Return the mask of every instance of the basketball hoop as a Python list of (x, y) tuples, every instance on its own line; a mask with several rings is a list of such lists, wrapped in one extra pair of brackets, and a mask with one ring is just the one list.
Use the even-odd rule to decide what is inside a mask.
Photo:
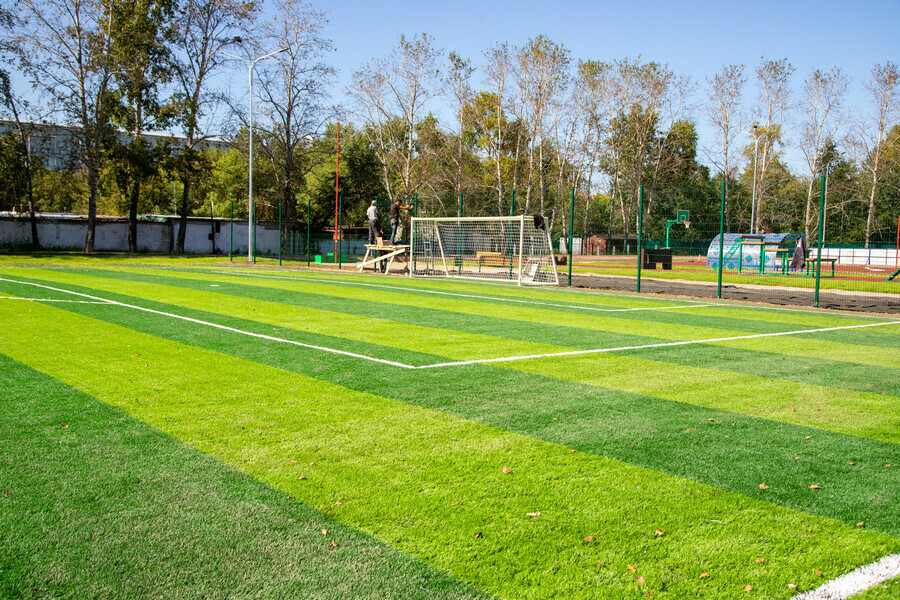
[(683, 221), (684, 226), (685, 224), (686, 229), (690, 229), (691, 221), (687, 220)]

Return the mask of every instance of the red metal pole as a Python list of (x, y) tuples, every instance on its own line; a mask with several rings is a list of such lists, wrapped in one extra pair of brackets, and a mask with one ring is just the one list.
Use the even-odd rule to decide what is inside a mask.
[(338, 254), (338, 241), (340, 233), (339, 228), (339, 167), (340, 145), (340, 122), (337, 125), (336, 174), (335, 214), (335, 223), (334, 250), (335, 262), (337, 263), (339, 259)]
[(897, 268), (900, 261), (900, 215), (898, 215), (898, 219), (897, 240), (895, 254), (895, 268)]

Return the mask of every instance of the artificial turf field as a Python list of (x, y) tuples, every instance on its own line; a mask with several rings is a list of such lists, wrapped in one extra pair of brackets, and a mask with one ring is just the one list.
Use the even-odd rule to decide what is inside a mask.
[[(900, 550), (900, 318), (543, 288), (182, 261), (25, 260), (7, 257), (0, 265), (0, 598), (789, 598)], [(866, 598), (900, 597), (900, 587), (891, 581), (867, 593)]]

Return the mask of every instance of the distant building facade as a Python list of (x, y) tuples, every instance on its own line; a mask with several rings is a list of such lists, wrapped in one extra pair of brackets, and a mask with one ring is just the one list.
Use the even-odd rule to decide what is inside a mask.
[[(21, 121), (26, 133), (26, 142), (30, 155), (38, 158), (43, 166), (51, 170), (63, 170), (72, 168), (78, 164), (78, 156), (80, 143), (78, 134), (79, 128), (75, 126), (36, 121)], [(188, 138), (179, 135), (158, 133), (145, 133), (141, 135), (153, 144), (168, 143), (175, 147), (185, 147)], [(197, 147), (203, 149), (212, 148), (227, 150), (232, 146), (229, 141), (220, 137), (211, 137), (197, 143)], [(13, 132), (19, 132), (15, 121), (10, 119), (0, 119), (0, 136)], [(119, 132), (119, 140), (123, 143), (127, 143), (131, 136), (124, 132)]]

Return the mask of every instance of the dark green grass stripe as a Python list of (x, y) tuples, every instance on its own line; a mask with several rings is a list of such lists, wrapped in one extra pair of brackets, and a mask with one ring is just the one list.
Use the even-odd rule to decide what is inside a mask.
[(812, 337), (829, 341), (834, 341), (849, 344), (874, 348), (880, 348), (900, 354), (900, 335), (879, 330), (879, 328), (867, 328), (865, 329), (855, 329), (809, 334), (803, 334), (804, 337)]
[[(213, 330), (199, 338), (196, 328), (152, 314), (102, 310), (96, 313), (109, 322), (174, 341), (191, 344), (328, 381), (353, 389), (440, 411), (587, 452), (595, 453), (851, 523), (865, 522), (867, 527), (900, 536), (896, 507), (900, 499), (900, 446), (893, 444), (675, 402), (652, 397), (574, 383), (483, 365), (473, 365), (459, 369), (411, 372), (300, 348), (278, 348), (266, 343), (246, 343), (246, 339), (226, 331)], [(100, 307), (86, 305), (78, 310), (89, 315)], [(810, 490), (809, 485), (820, 485), (822, 490)], [(605, 359), (599, 358), (597, 366), (602, 369)], [(764, 482), (768, 490), (758, 488)]]
[(402, 598), (417, 599), (486, 597), (457, 581), (353, 529), (337, 523), (308, 506), (221, 463), (88, 396), (0, 354), (0, 386), (4, 390), (0, 420), (0, 597), (105, 598), (234, 598), (238, 597), (291, 598)]
[[(311, 294), (235, 284), (223, 284), (211, 291), (208, 282), (167, 278), (162, 282), (156, 276), (137, 279), (169, 284), (210, 294), (224, 294), (260, 300), (324, 309), (361, 316), (392, 320), (402, 323), (435, 327), (437, 335), (447, 331), (474, 333), (530, 342), (552, 344), (565, 348), (582, 349), (628, 347), (656, 343), (659, 338), (602, 331), (593, 332), (582, 329), (543, 323), (535, 324), (422, 308), (409, 308), (362, 301), (345, 301)], [(799, 358), (757, 350), (725, 349), (720, 346), (698, 344), (688, 353), (682, 348), (660, 348), (649, 354), (644, 350), (632, 355), (687, 366), (701, 366), (705, 368), (861, 392), (890, 394), (900, 396), (900, 369), (870, 365), (863, 368), (853, 363), (809, 357)], [(177, 314), (257, 333), (413, 365), (421, 365), (445, 362), (445, 358), (381, 345), (283, 328), (126, 296), (104, 293), (98, 295), (125, 303)], [(67, 289), (92, 295), (97, 294), (89, 288), (66, 285)], [(92, 314), (95, 309), (72, 304), (68, 309)], [(841, 331), (806, 335), (840, 338)], [(808, 367), (801, 374), (797, 367), (798, 360)], [(210, 332), (200, 330), (197, 335), (208, 336)], [(718, 360), (726, 353), (728, 360)], [(121, 309), (109, 307), (112, 313)], [(858, 334), (857, 340), (867, 334)]]
[(646, 351), (626, 351), (621, 353), (687, 367), (699, 367), (711, 370), (709, 376), (714, 377), (714, 371), (723, 371), (824, 387), (869, 393), (884, 394), (900, 397), (900, 369), (816, 358), (791, 356), (739, 348), (699, 344), (691, 346), (689, 351), (679, 347), (663, 347), (655, 349), (650, 354)]

